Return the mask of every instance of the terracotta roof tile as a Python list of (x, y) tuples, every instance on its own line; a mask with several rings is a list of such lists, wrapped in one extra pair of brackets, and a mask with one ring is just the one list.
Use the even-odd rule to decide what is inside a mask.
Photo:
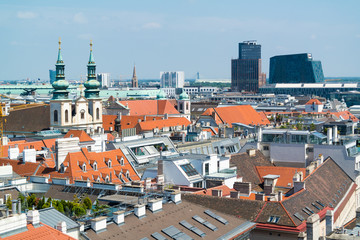
[(115, 128), (115, 120), (117, 117), (117, 115), (102, 115), (103, 121), (103, 127), (105, 131), (110, 131), (110, 127), (112, 127), (113, 132)]
[(183, 117), (178, 117), (180, 118), (175, 118), (160, 120), (150, 121), (142, 122), (138, 123), (139, 130), (142, 131), (149, 131), (154, 129), (155, 128), (162, 129), (165, 127), (184, 126), (188, 126), (190, 123), (191, 122), (187, 119)]
[(304, 105), (313, 105), (311, 104), (320, 105), (324, 105), (317, 99), (311, 99)]
[(89, 142), (94, 141), (85, 131), (81, 130), (69, 130), (65, 136), (64, 137), (64, 138), (77, 137), (79, 138), (80, 142), (80, 143), (85, 142)]
[(165, 113), (170, 114), (179, 114), (179, 113), (175, 108), (173, 104), (167, 100), (131, 100), (127, 101), (120, 101), (121, 104), (130, 108), (130, 116), (139, 115), (164, 115)]
[(9, 240), (75, 240), (75, 238), (73, 238), (51, 227), (44, 224), (40, 226), (35, 228), (33, 225), (29, 224), (27, 226), (27, 231), (22, 232), (15, 235), (13, 235), (0, 239)]
[(200, 190), (192, 193), (194, 194), (201, 195), (205, 195), (212, 196), (212, 190), (222, 190), (222, 195), (223, 197), (228, 196), (230, 196), (230, 192), (233, 191), (234, 191), (234, 189), (230, 189), (228, 186), (224, 185), (219, 185), (221, 186), (218, 186), (211, 188)]
[(293, 177), (296, 172), (302, 172), (304, 177), (306, 173), (306, 169), (304, 168), (281, 167), (276, 166), (256, 166), (259, 175), (262, 179), (262, 181), (264, 181), (263, 177), (269, 174), (277, 175), (281, 176), (277, 179), (276, 187), (282, 187), (289, 188), (293, 187)]

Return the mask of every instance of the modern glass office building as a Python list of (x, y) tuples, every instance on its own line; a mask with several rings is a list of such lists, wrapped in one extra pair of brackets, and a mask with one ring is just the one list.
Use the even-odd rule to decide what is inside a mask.
[(232, 59), (231, 68), (232, 73), (231, 78), (231, 87), (232, 91), (239, 91), (258, 92), (259, 87), (266, 83), (266, 75), (261, 72), (261, 45), (257, 44), (256, 41), (246, 41), (239, 44), (239, 59)]
[(270, 84), (275, 83), (318, 83), (324, 81), (324, 76), (321, 63), (320, 61), (313, 61), (311, 53), (303, 53), (301, 54), (296, 54), (276, 56), (270, 58), (270, 71), (269, 82)]

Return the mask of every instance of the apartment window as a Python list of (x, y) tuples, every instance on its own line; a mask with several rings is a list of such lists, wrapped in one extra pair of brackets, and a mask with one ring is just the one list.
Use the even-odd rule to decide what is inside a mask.
[(81, 115), (81, 119), (85, 119), (85, 111), (83, 110), (82, 109), (80, 113)]
[(209, 175), (209, 163), (206, 163), (205, 166), (205, 175)]
[(269, 151), (269, 146), (263, 146), (263, 150), (265, 151)]
[(193, 187), (198, 188), (202, 188), (202, 182), (201, 181), (193, 183)]

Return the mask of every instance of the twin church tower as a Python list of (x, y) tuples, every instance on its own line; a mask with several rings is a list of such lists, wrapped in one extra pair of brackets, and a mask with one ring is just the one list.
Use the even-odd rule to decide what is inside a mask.
[(69, 99), (69, 91), (66, 89), (69, 87), (69, 83), (65, 79), (65, 66), (61, 52), (61, 40), (59, 40), (59, 45), (58, 58), (56, 64), (56, 80), (52, 85), (54, 89), (52, 98), (50, 101), (50, 125), (54, 128), (66, 132), (70, 129), (80, 129), (89, 131), (93, 130), (97, 131), (102, 128), (102, 101), (99, 95), (100, 89), (99, 91), (100, 84), (96, 79), (96, 66), (92, 50), (92, 42), (90, 42), (90, 54), (87, 69), (87, 80), (84, 84), (85, 88), (85, 95), (84, 97), (81, 91), (80, 97), (75, 100)]

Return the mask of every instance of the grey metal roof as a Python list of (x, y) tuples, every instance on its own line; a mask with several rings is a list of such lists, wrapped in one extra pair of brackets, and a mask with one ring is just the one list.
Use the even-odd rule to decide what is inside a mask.
[(78, 228), (80, 225), (52, 207), (48, 208), (39, 210), (40, 218), (40, 222), (52, 227), (56, 228), (56, 226), (60, 221), (64, 221), (68, 230), (71, 229)]

